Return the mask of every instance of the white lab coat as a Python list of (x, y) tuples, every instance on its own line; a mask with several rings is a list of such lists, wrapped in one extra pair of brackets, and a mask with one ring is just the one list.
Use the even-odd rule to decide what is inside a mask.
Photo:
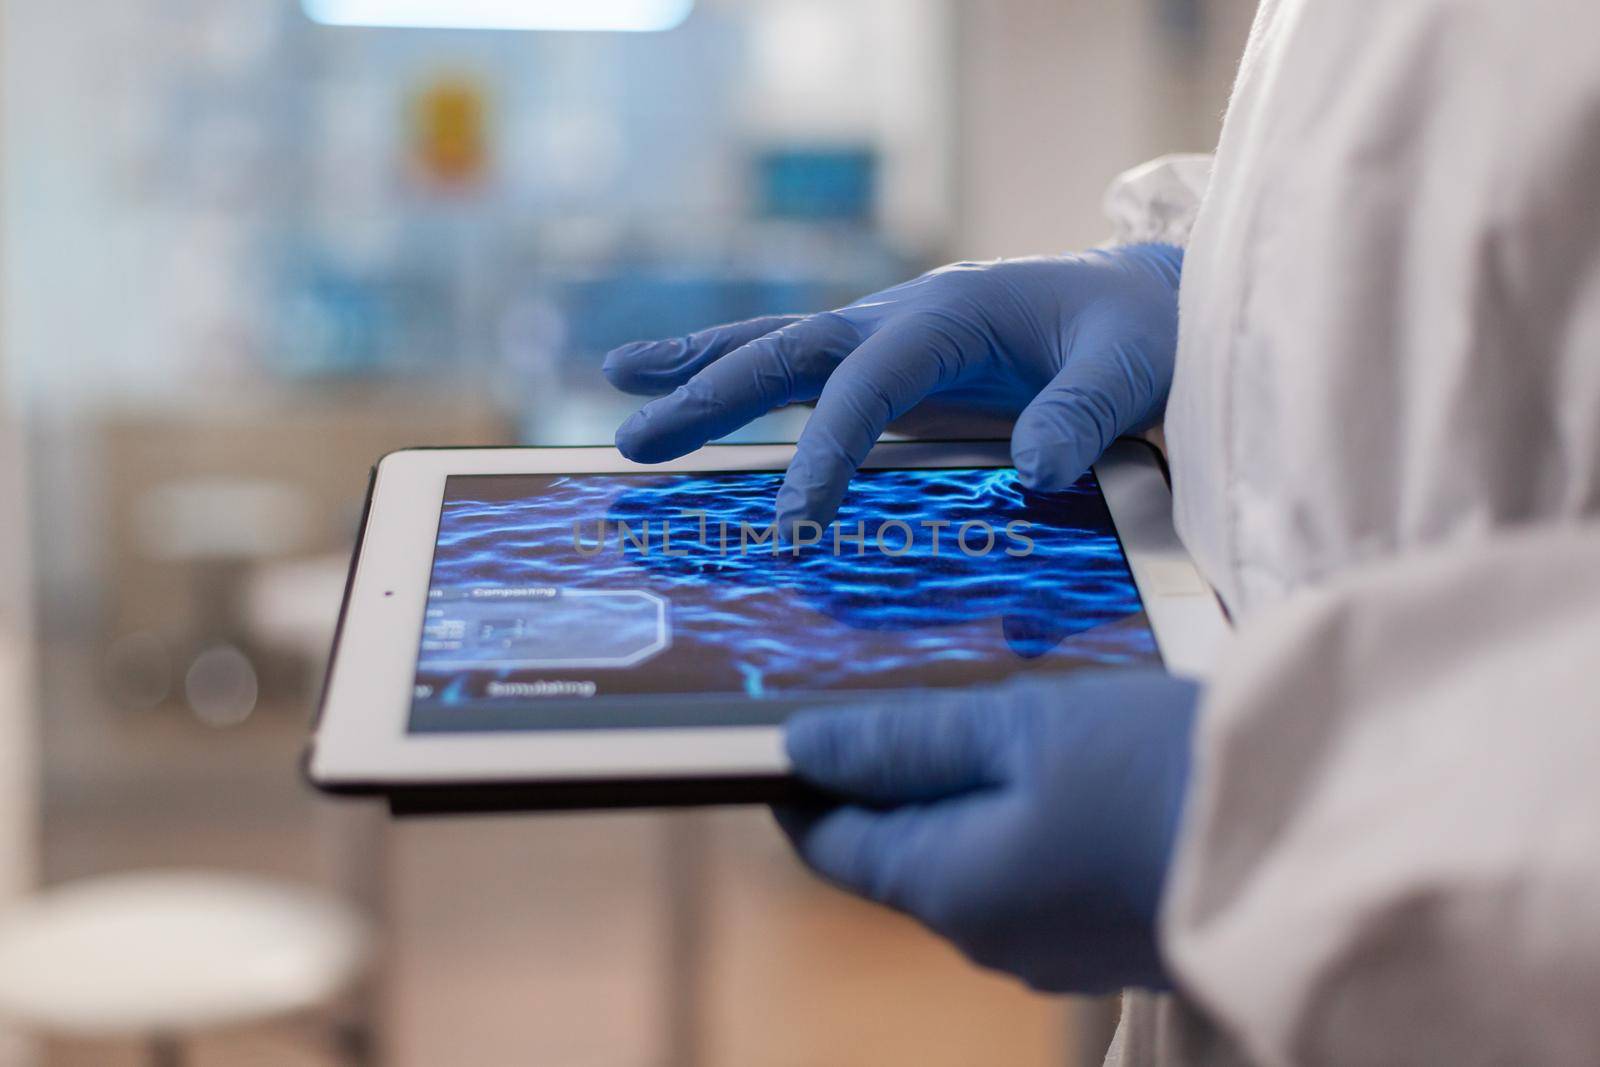
[[(1172, 998), (1130, 997), (1112, 1060), (1130, 1064), (1385, 1065), (1600, 1064), (1600, 4), (1593, 0), (1263, 0), (1185, 260), (1178, 372), (1165, 424), (1181, 533), (1239, 623), (1204, 705), (1192, 790), (1162, 920), (1162, 944), (1181, 992)], [(1181, 231), (1197, 162), (1134, 173), (1108, 200), (1128, 239)]]

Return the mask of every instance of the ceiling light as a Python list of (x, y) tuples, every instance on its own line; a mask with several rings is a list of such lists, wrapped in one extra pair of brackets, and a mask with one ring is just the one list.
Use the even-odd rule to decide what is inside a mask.
[(303, 11), (314, 21), (324, 25), (456, 29), (604, 31), (665, 31), (677, 26), (689, 15), (695, 0), (302, 0)]

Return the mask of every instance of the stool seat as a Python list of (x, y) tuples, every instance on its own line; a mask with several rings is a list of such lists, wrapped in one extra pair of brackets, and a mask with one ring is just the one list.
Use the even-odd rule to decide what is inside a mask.
[(253, 877), (197, 871), (161, 871), (86, 879), (49, 889), (0, 915), (0, 1013), (28, 1028), (76, 1036), (99, 1037), (189, 1033), (215, 1027), (259, 1021), (324, 1004), (356, 979), (367, 962), (370, 941), (366, 924), (354, 910), (327, 893)]

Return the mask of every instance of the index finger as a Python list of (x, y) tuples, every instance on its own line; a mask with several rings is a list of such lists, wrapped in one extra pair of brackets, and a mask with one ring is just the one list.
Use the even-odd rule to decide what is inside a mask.
[(856, 471), (888, 425), (927, 396), (954, 381), (959, 372), (959, 352), (952, 337), (917, 320), (904, 320), (882, 328), (841, 362), (821, 391), (816, 407), (801, 433), (777, 498), (777, 521), (780, 534), (790, 537), (797, 522), (825, 525), (832, 520)]
[(614, 442), (625, 457), (640, 462), (658, 462), (680, 456), (730, 433), (780, 406), (816, 399), (828, 376), (859, 340), (854, 327), (835, 314), (816, 315), (767, 334), (712, 363), (667, 396), (651, 401), (618, 427)]
[(683, 385), (703, 369), (729, 353), (768, 334), (801, 320), (800, 315), (773, 315), (712, 327), (677, 338), (631, 342), (607, 352), (601, 371), (613, 387), (630, 394), (654, 396), (667, 393)]

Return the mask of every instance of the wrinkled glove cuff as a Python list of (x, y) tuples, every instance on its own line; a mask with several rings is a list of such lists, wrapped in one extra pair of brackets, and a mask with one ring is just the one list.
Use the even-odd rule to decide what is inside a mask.
[(1211, 177), (1213, 157), (1206, 155), (1168, 155), (1124, 172), (1110, 184), (1103, 201), (1103, 209), (1113, 229), (1112, 247), (1140, 243), (1163, 243), (1186, 247)]

